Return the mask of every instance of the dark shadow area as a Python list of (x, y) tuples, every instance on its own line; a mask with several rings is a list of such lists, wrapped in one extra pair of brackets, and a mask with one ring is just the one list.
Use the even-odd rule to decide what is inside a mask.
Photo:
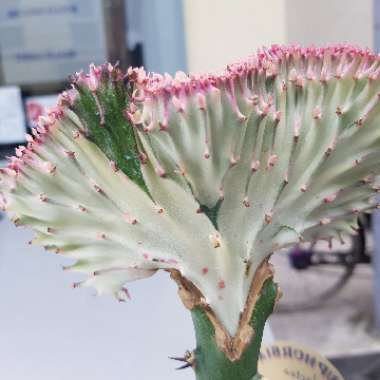
[(360, 355), (331, 359), (331, 361), (341, 373), (345, 380), (380, 380), (380, 356), (379, 352), (374, 354)]

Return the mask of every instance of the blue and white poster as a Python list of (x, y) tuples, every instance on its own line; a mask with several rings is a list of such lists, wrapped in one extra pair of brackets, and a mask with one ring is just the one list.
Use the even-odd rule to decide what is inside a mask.
[(5, 84), (31, 84), (61, 81), (66, 79), (71, 74), (82, 69), (87, 69), (90, 62), (101, 63), (106, 61), (107, 55), (103, 6), (102, 0), (0, 0), (0, 40), (1, 68)]

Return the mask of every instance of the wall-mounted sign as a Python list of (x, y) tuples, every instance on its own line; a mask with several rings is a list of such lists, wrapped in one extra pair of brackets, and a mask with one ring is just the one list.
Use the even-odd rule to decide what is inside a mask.
[(21, 143), (25, 141), (26, 125), (22, 101), (20, 88), (15, 86), (7, 86), (3, 87), (0, 87), (0, 145), (9, 144)]
[(316, 352), (310, 349), (291, 342), (275, 342), (274, 344), (262, 346), (259, 361), (259, 373), (263, 376), (263, 380), (344, 380), (336, 368), (326, 359)]
[(102, 63), (106, 61), (107, 55), (104, 14), (102, 0), (0, 0), (0, 31), (1, 65), (3, 80), (5, 84), (31, 84), (55, 82), (66, 80), (69, 75), (79, 70), (88, 68), (89, 62)]

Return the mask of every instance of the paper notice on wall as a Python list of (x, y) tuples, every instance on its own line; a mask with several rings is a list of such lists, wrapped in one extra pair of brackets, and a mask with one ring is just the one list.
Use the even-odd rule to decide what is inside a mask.
[(0, 0), (0, 39), (2, 67), (5, 84), (31, 84), (61, 81), (66, 79), (71, 74), (82, 69), (87, 69), (90, 62), (99, 63), (105, 62), (107, 57), (103, 5), (103, 0)]
[(8, 144), (21, 143), (25, 141), (26, 126), (20, 88), (13, 86), (6, 86), (4, 87), (0, 87), (0, 144)]

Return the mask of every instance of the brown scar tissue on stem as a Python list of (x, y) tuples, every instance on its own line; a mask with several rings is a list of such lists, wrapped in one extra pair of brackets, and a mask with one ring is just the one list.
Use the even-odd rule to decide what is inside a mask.
[(276, 310), (277, 306), (279, 304), (281, 297), (282, 299), (283, 293), (283, 292), (281, 288), (277, 285), (277, 292), (274, 304), (273, 310)]
[[(258, 267), (252, 282), (244, 311), (241, 315), (237, 332), (232, 338), (211, 308), (206, 302), (204, 297), (200, 291), (193, 283), (182, 276), (178, 270), (174, 269), (169, 270), (171, 277), (178, 285), (178, 293), (185, 307), (190, 310), (196, 307), (200, 307), (205, 312), (212, 324), (215, 330), (215, 337), (218, 348), (224, 353), (231, 362), (238, 361), (251, 341), (255, 333), (250, 323), (254, 308), (259, 297), (264, 284), (266, 280), (273, 277), (274, 273), (273, 266), (265, 259), (262, 264)], [(276, 304), (281, 295), (281, 291), (276, 296)]]

